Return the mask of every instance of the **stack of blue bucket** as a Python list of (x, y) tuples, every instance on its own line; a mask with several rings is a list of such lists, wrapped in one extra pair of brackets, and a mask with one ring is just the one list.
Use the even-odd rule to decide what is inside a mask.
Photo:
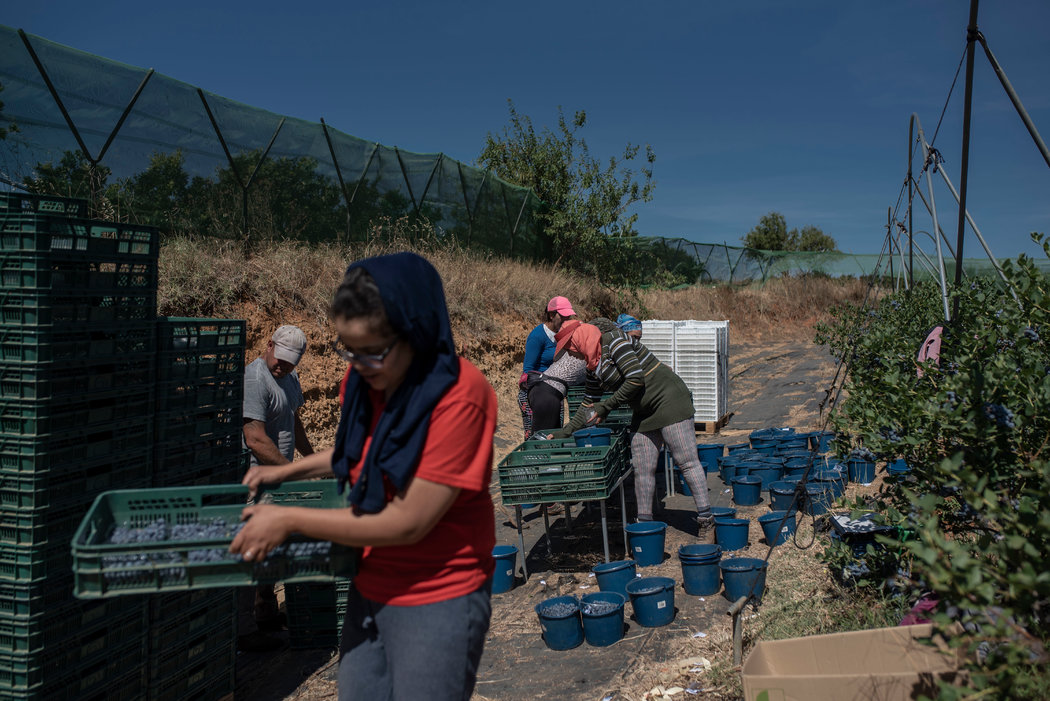
[(718, 593), (721, 588), (721, 581), (719, 565), (722, 551), (720, 546), (716, 544), (694, 544), (681, 546), (678, 553), (683, 575), (683, 588), (687, 594), (697, 596), (704, 596)]

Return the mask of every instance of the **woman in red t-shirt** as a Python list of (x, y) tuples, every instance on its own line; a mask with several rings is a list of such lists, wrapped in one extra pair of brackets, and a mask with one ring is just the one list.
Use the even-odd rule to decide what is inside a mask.
[(340, 648), (339, 699), (470, 699), (489, 623), (494, 517), (488, 486), (491, 478), (496, 411), (496, 395), (482, 374), (466, 360), (456, 356), (440, 277), (427, 260), (409, 252), (362, 260), (350, 266), (332, 302), (331, 317), (339, 338), (333, 348), (351, 364), (343, 381), (341, 418), (334, 447), (289, 464), (252, 467), (243, 481), (254, 491), (262, 484), (333, 475), (350, 486), (347, 510), (261, 505), (244, 508), (245, 525), (230, 547), (249, 561), (260, 561), (292, 533), (362, 548), (360, 567), (350, 586)]

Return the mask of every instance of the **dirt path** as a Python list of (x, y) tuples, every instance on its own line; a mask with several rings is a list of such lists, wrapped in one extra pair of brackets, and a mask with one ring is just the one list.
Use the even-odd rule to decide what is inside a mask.
[[(538, 509), (526, 513), (523, 531), (529, 576), (525, 581), (519, 569), (515, 588), (493, 597), (493, 615), (474, 698), (480, 701), (639, 699), (657, 683), (691, 685), (696, 695), (676, 699), (708, 697), (702, 674), (689, 671), (697, 668), (699, 657), (732, 654), (726, 634), (728, 601), (721, 596), (688, 597), (679, 585), (675, 593), (676, 617), (670, 625), (649, 629), (628, 618), (625, 639), (609, 647), (595, 648), (585, 644), (571, 651), (550, 651), (542, 640), (534, 606), (550, 596), (598, 590), (590, 568), (604, 560), (598, 507), (577, 505), (571, 509), (571, 531), (563, 515), (552, 518), (549, 543)], [(751, 430), (772, 426), (791, 426), (803, 431), (819, 428), (819, 407), (836, 369), (827, 353), (807, 342), (764, 342), (730, 348), (730, 422), (717, 435), (698, 434), (698, 442), (743, 443)], [(261, 701), (336, 699), (335, 662), (330, 650), (299, 651), (286, 649), (273, 653), (242, 653), (239, 657), (237, 698)], [(655, 517), (668, 523), (663, 563), (638, 570), (645, 575), (669, 576), (681, 582), (681, 568), (675, 554), (680, 545), (695, 542), (693, 499), (677, 494), (667, 495), (663, 479), (657, 479), (662, 508)], [(610, 559), (625, 559), (619, 499), (608, 500)], [(501, 458), (520, 438), (520, 415), (502, 413), (496, 451)], [(518, 546), (518, 533), (511, 518), (512, 509), (497, 510), (497, 542)], [(757, 523), (752, 524), (749, 546), (736, 555), (764, 558), (767, 549)], [(713, 505), (732, 505), (726, 487), (713, 472), (708, 482)], [(754, 520), (769, 507), (763, 503), (739, 509)], [(498, 483), (493, 483), (494, 502), (499, 504)]]

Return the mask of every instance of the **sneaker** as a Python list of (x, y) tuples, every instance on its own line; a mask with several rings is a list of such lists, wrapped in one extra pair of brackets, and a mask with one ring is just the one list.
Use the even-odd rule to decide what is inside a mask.
[(700, 544), (715, 544), (715, 526), (713, 517), (709, 517), (705, 518), (697, 517), (698, 531), (698, 540)]

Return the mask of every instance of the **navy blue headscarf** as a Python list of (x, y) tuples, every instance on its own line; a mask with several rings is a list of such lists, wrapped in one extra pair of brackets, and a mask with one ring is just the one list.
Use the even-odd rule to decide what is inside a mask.
[[(351, 264), (346, 272), (361, 267), (371, 275), (377, 285), (390, 326), (414, 350), (414, 358), (405, 378), (387, 402), (378, 421), (364, 465), (348, 496), (350, 502), (365, 512), (380, 512), (386, 504), (383, 476), (387, 477), (398, 491), (403, 490), (416, 470), (425, 440), (432, 411), (445, 391), (458, 379), (459, 369), (441, 278), (435, 268), (423, 258), (413, 253), (404, 252), (361, 260)], [(352, 372), (347, 382), (333, 457), (333, 471), (343, 485), (348, 480), (350, 467), (359, 462), (371, 422), (371, 408), (366, 385), (358, 372)]]

